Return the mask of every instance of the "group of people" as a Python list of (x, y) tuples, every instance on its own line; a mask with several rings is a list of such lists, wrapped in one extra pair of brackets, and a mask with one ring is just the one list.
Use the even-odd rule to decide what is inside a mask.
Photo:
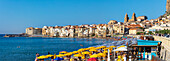
[[(107, 61), (109, 59), (112, 61), (114, 60), (119, 61), (126, 61), (127, 59), (126, 60), (127, 53), (122, 51), (122, 52), (117, 51), (116, 53), (113, 52), (113, 48), (116, 48), (116, 46), (112, 46), (108, 47), (104, 46), (99, 46), (101, 47), (96, 47), (82, 48), (76, 51), (71, 52), (67, 52), (65, 51), (59, 52), (59, 55), (51, 55), (49, 52), (48, 55), (45, 56), (45, 55), (40, 56), (37, 52), (36, 54), (36, 58), (35, 61)], [(125, 47), (125, 46), (121, 46), (117, 48), (124, 47)]]

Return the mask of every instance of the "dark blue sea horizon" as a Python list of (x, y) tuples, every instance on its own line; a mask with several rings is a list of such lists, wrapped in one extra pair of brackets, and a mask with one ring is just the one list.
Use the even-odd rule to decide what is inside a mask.
[(11, 37), (7, 38), (3, 37), (4, 35), (5, 34), (0, 34), (0, 61), (34, 61), (35, 57), (35, 54), (38, 53), (41, 55), (46, 55), (49, 51), (52, 54), (57, 54), (61, 51), (67, 51), (69, 52), (77, 50), (81, 48), (84, 48), (97, 45), (110, 42), (112, 41), (106, 41), (106, 39), (95, 39), (79, 38), (45, 38), (31, 37), (33, 38), (29, 37)]

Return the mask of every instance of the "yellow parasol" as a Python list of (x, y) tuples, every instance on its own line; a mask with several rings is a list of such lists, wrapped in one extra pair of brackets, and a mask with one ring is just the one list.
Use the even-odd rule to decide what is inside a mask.
[(85, 56), (82, 56), (81, 59), (85, 59)]
[(90, 51), (93, 52), (91, 51), (97, 52), (97, 50), (95, 49), (92, 49), (88, 51)]
[(101, 49), (101, 47), (97, 47), (94, 49)]
[(106, 46), (99, 46), (102, 48), (106, 48)]
[[(108, 51), (104, 51), (103, 53), (108, 53)], [(110, 53), (112, 52), (110, 51), (109, 51)]]
[(46, 55), (47, 57), (51, 57), (55, 55), (48, 54), (50, 55)]
[(118, 48), (124, 47), (126, 46), (122, 45), (119, 47)]
[(82, 48), (77, 51), (81, 52), (85, 50), (84, 49)]
[(81, 57), (83, 55), (79, 54), (76, 54), (72, 56), (76, 57)]
[(106, 50), (111, 48), (105, 48), (102, 50)]
[(91, 52), (86, 51), (81, 53), (84, 55), (85, 54), (91, 54)]
[(95, 47), (89, 47), (89, 49), (95, 49)]
[(45, 59), (49, 57), (43, 55), (38, 57), (36, 58), (38, 59)]
[(123, 45), (119, 46), (122, 47), (126, 47)]
[(119, 58), (121, 58), (120, 54), (118, 57)]
[(54, 54), (54, 60), (56, 58), (56, 54)]
[(63, 55), (68, 56), (69, 56), (73, 54), (74, 53), (70, 52)]
[(79, 52), (78, 51), (74, 51), (71, 53), (75, 54)]
[(106, 46), (99, 46), (101, 47), (96, 47), (96, 49), (99, 49), (106, 48)]
[(110, 51), (114, 50), (112, 48), (105, 48), (102, 50), (107, 51), (109, 49)]
[(101, 56), (97, 54), (94, 54), (90, 56), (90, 58), (94, 58), (101, 57)]
[(60, 54), (64, 54), (69, 53), (65, 51), (61, 51), (61, 52), (58, 53)]
[(103, 57), (104, 57), (108, 56), (104, 53), (99, 53), (97, 54)]
[(117, 46), (115, 46), (110, 46), (110, 48), (113, 48)]
[(83, 50), (90, 50), (90, 48), (86, 48)]
[(57, 55), (57, 57), (61, 57), (66, 56), (62, 54), (58, 54), (60, 55)]

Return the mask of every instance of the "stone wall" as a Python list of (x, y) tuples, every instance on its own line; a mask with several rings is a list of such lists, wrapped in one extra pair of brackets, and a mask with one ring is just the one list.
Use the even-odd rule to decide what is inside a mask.
[(167, 38), (158, 36), (154, 36), (155, 40), (158, 41), (162, 41), (161, 47), (162, 46), (160, 54), (160, 58), (167, 61), (170, 61), (170, 38)]

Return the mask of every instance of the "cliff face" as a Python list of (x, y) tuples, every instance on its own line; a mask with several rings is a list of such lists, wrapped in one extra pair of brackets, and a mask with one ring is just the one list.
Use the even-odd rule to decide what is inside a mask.
[(166, 7), (167, 14), (168, 13), (170, 13), (170, 0), (167, 0)]
[(161, 19), (169, 15), (170, 15), (170, 0), (167, 0), (166, 5), (166, 10), (165, 14), (162, 15), (157, 18), (157, 19)]

